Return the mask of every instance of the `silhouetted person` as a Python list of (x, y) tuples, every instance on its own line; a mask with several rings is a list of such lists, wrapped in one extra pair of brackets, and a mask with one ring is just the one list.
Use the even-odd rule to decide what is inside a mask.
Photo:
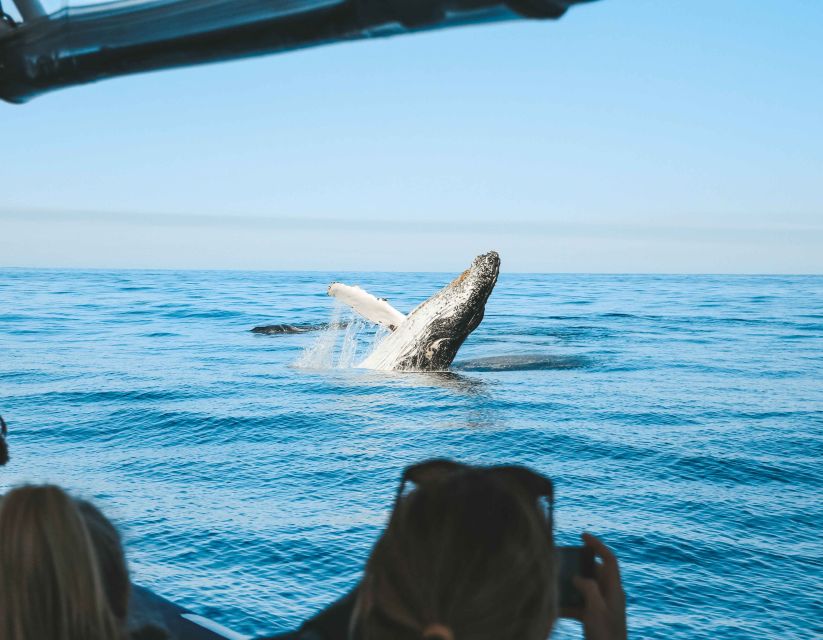
[(62, 490), (54, 486), (24, 486), (11, 490), (0, 501), (0, 638), (5, 640), (119, 640), (124, 637), (122, 627), (110, 606), (91, 535), (75, 501)]
[(559, 614), (583, 621), (586, 640), (626, 640), (625, 603), (616, 557), (597, 539), (584, 533), (583, 540), (600, 560), (594, 579), (576, 579), (576, 585), (583, 595), (586, 605), (575, 611), (558, 611), (555, 554), (552, 533), (552, 483), (541, 475), (522, 466), (475, 467), (446, 460), (433, 460), (412, 466), (405, 470), (388, 526), (375, 545), (358, 588), (301, 627), (299, 631), (277, 637), (310, 640), (546, 640)]
[(168, 637), (164, 630), (153, 625), (144, 625), (128, 634), (126, 630), (129, 616), (130, 582), (126, 559), (120, 536), (113, 524), (90, 502), (74, 499), (57, 486), (21, 486), (7, 493), (0, 503), (0, 639), (9, 640), (160, 640)]
[(0, 415), (0, 466), (3, 466), (9, 462), (9, 453), (6, 438), (8, 432), (6, 423)]

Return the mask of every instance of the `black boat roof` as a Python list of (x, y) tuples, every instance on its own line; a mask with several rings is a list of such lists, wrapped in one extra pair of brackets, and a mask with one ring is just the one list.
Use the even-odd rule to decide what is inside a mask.
[(86, 4), (69, 4), (49, 13), (38, 0), (0, 0), (0, 98), (19, 103), (45, 91), (125, 74), (266, 54), (349, 40), (395, 35), (439, 28), (525, 18), (545, 19), (560, 18), (571, 5), (591, 0), (119, 0)]

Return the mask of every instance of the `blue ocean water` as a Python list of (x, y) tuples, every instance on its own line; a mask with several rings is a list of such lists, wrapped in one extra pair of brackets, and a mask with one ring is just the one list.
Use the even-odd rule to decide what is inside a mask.
[[(721, 276), (502, 275), (480, 326), (460, 351), (454, 373), (386, 374), (348, 368), (300, 369), (291, 365), (324, 334), (256, 335), (248, 330), (263, 323), (325, 323), (334, 312), (325, 288), (332, 279), (358, 283), (406, 311), (449, 281), (453, 274), (0, 270), (0, 411), (10, 423), (11, 464), (0, 472), (0, 489), (25, 481), (51, 480), (99, 503), (124, 531), (135, 582), (249, 635), (287, 629), (352, 586), (387, 515), (402, 466), (428, 457), (446, 456), (477, 463), (518, 462), (533, 466), (555, 480), (557, 531), (560, 543), (573, 544), (582, 529), (601, 535), (619, 554), (628, 595), (630, 632), (636, 638), (808, 638), (821, 636), (823, 389), (823, 277)], [(563, 621), (553, 638), (580, 637), (577, 624)]]

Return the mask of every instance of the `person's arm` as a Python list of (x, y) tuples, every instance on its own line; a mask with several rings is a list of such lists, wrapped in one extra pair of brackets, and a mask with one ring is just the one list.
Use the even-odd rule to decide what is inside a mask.
[(619, 566), (616, 556), (603, 542), (593, 535), (585, 533), (581, 536), (585, 544), (601, 562), (596, 564), (594, 578), (574, 577), (574, 584), (583, 596), (584, 603), (582, 607), (560, 612), (562, 616), (576, 619), (582, 622), (586, 640), (627, 640), (627, 632), (625, 596), (621, 582)]

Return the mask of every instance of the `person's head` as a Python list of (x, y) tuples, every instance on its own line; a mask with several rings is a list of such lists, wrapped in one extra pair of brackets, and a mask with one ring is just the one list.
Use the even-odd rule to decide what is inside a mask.
[(8, 492), (0, 502), (0, 636), (5, 640), (57, 639), (62, 640), (112, 640), (122, 637), (119, 624), (110, 606), (91, 534), (76, 502), (58, 486), (21, 486)]
[(98, 561), (103, 587), (108, 599), (109, 606), (122, 629), (128, 629), (129, 640), (166, 640), (169, 636), (166, 629), (158, 626), (153, 622), (146, 622), (140, 619), (141, 615), (131, 616), (129, 610), (131, 590), (131, 583), (124, 549), (119, 531), (96, 506), (86, 500), (74, 499), (77, 507), (87, 527)]
[(108, 520), (98, 508), (86, 500), (76, 499), (75, 502), (88, 530), (98, 561), (99, 568), (104, 590), (107, 596), (111, 610), (121, 624), (125, 624), (128, 614), (129, 599), (131, 586), (125, 554), (120, 534), (113, 524)]
[[(433, 460), (407, 468), (388, 527), (375, 545), (367, 564), (352, 621), (352, 636), (358, 640), (540, 640), (547, 638), (557, 614), (554, 560), (550, 507), (552, 499), (551, 481), (523, 467), (474, 467), (443, 460)], [(411, 492), (402, 493), (407, 482), (415, 484)]]
[(6, 441), (7, 431), (7, 426), (1, 415), (0, 417), (0, 466), (3, 466), (9, 462), (9, 455), (8, 446)]

